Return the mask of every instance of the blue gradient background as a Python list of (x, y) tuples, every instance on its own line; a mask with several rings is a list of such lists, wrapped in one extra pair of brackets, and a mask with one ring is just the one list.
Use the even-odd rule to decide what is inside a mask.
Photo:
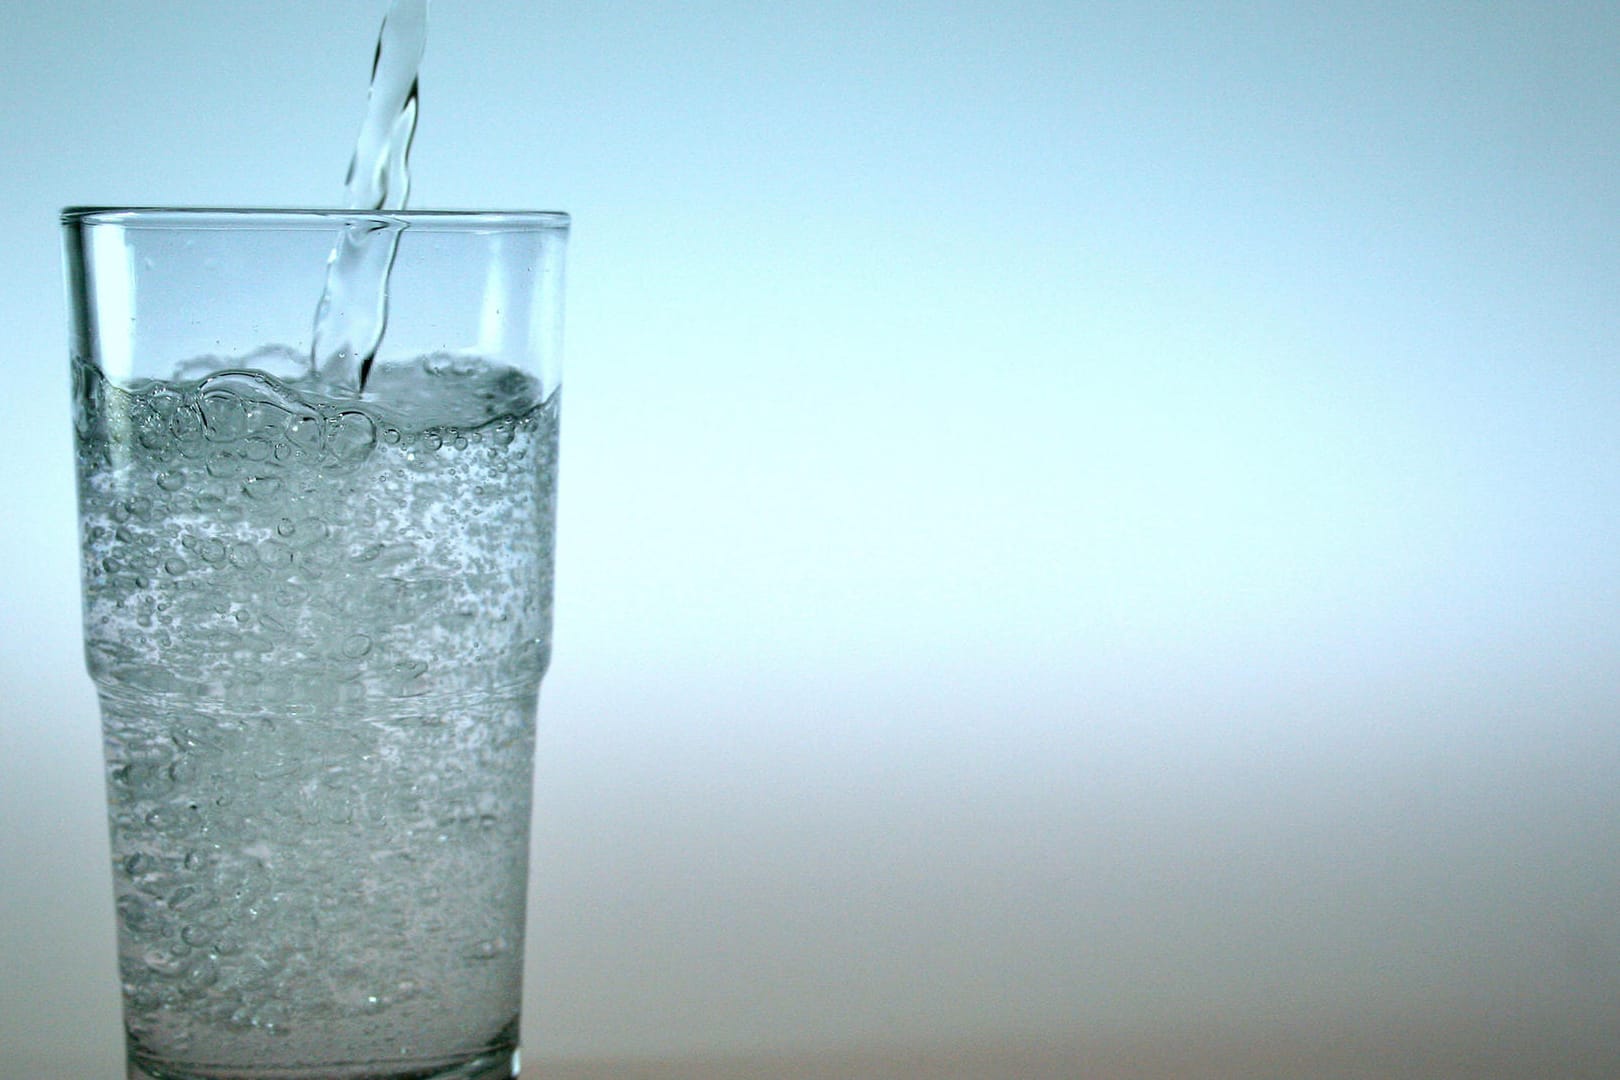
[[(1620, 1053), (1620, 11), (1609, 3), (820, 3), (816, 5), (437, 2), (424, 72), (413, 206), (560, 208), (573, 212), (556, 659), (543, 696), (526, 1032), (531, 1055), (569, 1060), (904, 1044), (1069, 1045), (1076, 1040), (1333, 1040), (1415, 1029), (1410, 1047), (1461, 1045), (1512, 1075), (1614, 1075)], [(121, 1054), (95, 700), (82, 667), (57, 208), (67, 203), (328, 205), (340, 196), (382, 2), (59, 3), (10, 6), (0, 52), (0, 313), (6, 356), (0, 747), (0, 1074), (111, 1077)]]

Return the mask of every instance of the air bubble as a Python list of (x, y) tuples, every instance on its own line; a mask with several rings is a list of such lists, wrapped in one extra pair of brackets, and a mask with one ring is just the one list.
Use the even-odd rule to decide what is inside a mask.
[(208, 475), (216, 479), (223, 480), (233, 479), (241, 474), (243, 463), (237, 455), (228, 450), (220, 450), (211, 455), (205, 466)]
[(267, 540), (259, 545), (258, 554), (261, 562), (268, 567), (277, 568), (283, 568), (290, 567), (294, 560), (293, 550), (286, 544), (273, 540)]
[(289, 442), (301, 449), (311, 452), (316, 452), (320, 450), (324, 441), (323, 426), (318, 418), (312, 415), (305, 415), (297, 418), (289, 425), (287, 435)]
[(279, 584), (272, 592), (272, 597), (277, 604), (290, 609), (297, 608), (309, 596), (309, 591), (304, 587), (290, 582)]
[(184, 960), (167, 951), (154, 948), (144, 953), (142, 959), (148, 971), (160, 978), (176, 978), (183, 974), (185, 967)]
[(295, 557), (297, 564), (310, 576), (319, 576), (332, 567), (334, 560), (334, 553), (328, 548), (317, 545), (309, 545), (298, 550)]
[(162, 418), (168, 418), (177, 411), (183, 399), (180, 394), (167, 388), (158, 388), (151, 393), (147, 400), (147, 404), (155, 416)]
[(208, 986), (216, 982), (219, 974), (216, 960), (211, 956), (205, 956), (193, 962), (185, 974), (186, 981), (194, 986)]
[(267, 1034), (274, 1035), (285, 1035), (288, 1018), (285, 1010), (274, 1003), (269, 1003), (260, 1008), (253, 1018), (253, 1024)]
[(254, 476), (244, 481), (242, 488), (244, 494), (251, 498), (262, 501), (274, 498), (281, 490), (283, 483), (280, 477), (266, 476)]
[(330, 448), (337, 459), (346, 464), (352, 464), (364, 460), (375, 446), (377, 436), (376, 425), (366, 414), (358, 412), (345, 412), (334, 422), (329, 439)]
[[(265, 957), (257, 954), (249, 954), (242, 965), (238, 982), (243, 988), (257, 989), (269, 986), (278, 970), (277, 965)], [(253, 909), (249, 908), (249, 913), (253, 914)]]
[(168, 792), (173, 783), (163, 762), (148, 762), (131, 764), (125, 778), (127, 783), (134, 792), (148, 797)]
[(152, 855), (145, 853), (136, 853), (127, 857), (123, 862), (123, 870), (129, 877), (134, 878), (160, 869), (162, 865), (161, 861)]
[(481, 940), (474, 944), (468, 955), (468, 959), (481, 960), (495, 959), (507, 950), (505, 939), (496, 938)]
[(320, 517), (312, 515), (304, 518), (295, 525), (289, 522), (292, 527), (284, 535), (291, 536), (296, 531), (297, 537), (295, 544), (300, 547), (308, 547), (324, 540), (330, 535), (330, 530), (327, 524)]
[(190, 907), (205, 906), (212, 901), (212, 896), (195, 886), (183, 885), (170, 894), (167, 901), (168, 907), (175, 911), (184, 911)]
[(222, 486), (215, 484), (200, 491), (193, 497), (192, 504), (195, 510), (205, 515), (211, 515), (223, 507), (227, 503)]

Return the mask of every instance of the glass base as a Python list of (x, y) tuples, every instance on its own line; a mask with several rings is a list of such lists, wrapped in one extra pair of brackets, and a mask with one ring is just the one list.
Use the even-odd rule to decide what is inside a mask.
[(133, 1056), (128, 1057), (127, 1080), (512, 1080), (519, 1075), (520, 1051), (515, 1048), (481, 1055), (474, 1059), (451, 1062), (427, 1062), (324, 1065), (211, 1069), (207, 1066), (173, 1065)]

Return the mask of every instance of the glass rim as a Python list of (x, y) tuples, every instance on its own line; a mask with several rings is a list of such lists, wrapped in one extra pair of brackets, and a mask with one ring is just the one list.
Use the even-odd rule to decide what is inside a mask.
[(561, 211), (474, 210), (442, 209), (375, 210), (330, 208), (103, 206), (68, 206), (60, 214), (62, 225), (117, 226), (129, 228), (214, 229), (329, 228), (355, 222), (368, 222), (405, 227), (465, 231), (566, 231), (572, 222), (569, 214)]

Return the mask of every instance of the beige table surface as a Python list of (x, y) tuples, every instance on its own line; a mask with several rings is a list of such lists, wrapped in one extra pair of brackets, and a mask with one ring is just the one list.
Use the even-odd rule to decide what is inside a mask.
[(1620, 1040), (1592, 1024), (1549, 1022), (1540, 1025), (1493, 1030), (1468, 1024), (1421, 1026), (1403, 1032), (1282, 1035), (1249, 1039), (1215, 1037), (1063, 1044), (986, 1043), (878, 1048), (859, 1050), (613, 1061), (541, 1062), (524, 1071), (525, 1080), (860, 1080), (1279, 1080), (1523, 1080), (1558, 1077), (1567, 1080), (1607, 1080), (1620, 1075)]

